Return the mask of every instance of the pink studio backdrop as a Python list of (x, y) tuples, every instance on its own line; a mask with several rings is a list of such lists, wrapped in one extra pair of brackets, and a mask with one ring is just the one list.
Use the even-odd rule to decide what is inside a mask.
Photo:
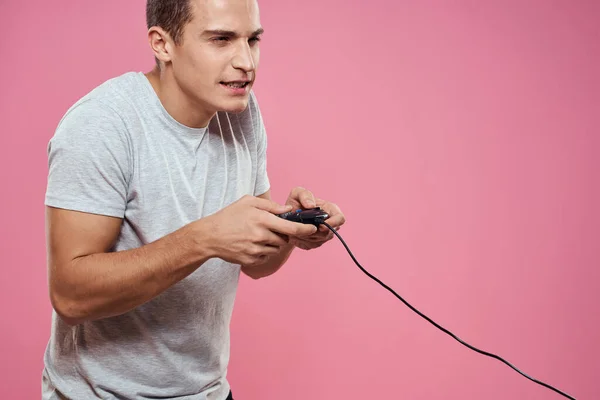
[[(408, 1), (374, 0), (350, 3), (341, 0), (261, 1), (265, 34), (257, 90), (269, 134), (269, 167), (275, 198), (281, 202), (292, 187), (300, 184), (341, 205), (349, 222), (340, 232), (360, 262), (420, 310), (473, 345), (501, 356), (527, 373), (582, 399), (600, 398), (600, 296), (600, 212), (600, 107), (599, 2), (590, 1)], [(237, 399), (560, 399), (559, 395), (528, 380), (500, 362), (469, 350), (417, 315), (355, 267), (339, 240), (317, 251), (297, 253), (281, 272), (260, 282), (242, 278), (232, 325), (232, 354), (229, 375)], [(49, 335), (51, 306), (47, 297), (43, 205), (47, 172), (46, 145), (60, 117), (73, 102), (102, 81), (129, 70), (147, 71), (152, 65), (144, 27), (144, 1), (5, 1), (0, 2), (2, 58), (0, 80), (1, 268), (0, 394), (17, 399), (39, 399), (43, 352)]]

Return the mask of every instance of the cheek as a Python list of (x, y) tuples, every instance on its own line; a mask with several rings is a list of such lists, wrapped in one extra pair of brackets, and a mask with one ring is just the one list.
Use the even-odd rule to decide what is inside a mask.
[(253, 59), (255, 68), (258, 68), (260, 59), (260, 49), (258, 48), (256, 48), (253, 54)]
[(178, 74), (180, 78), (185, 80), (188, 86), (201, 87), (212, 87), (218, 82), (221, 75), (220, 63), (217, 57), (209, 54), (197, 53), (188, 53), (178, 60), (179, 62), (177, 74)]

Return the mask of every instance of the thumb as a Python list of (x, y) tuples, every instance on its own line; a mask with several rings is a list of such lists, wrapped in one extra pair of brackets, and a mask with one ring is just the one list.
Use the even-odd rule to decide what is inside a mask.
[(259, 198), (258, 197), (254, 207), (274, 214), (279, 214), (291, 211), (293, 207), (290, 205), (282, 205), (270, 200)]

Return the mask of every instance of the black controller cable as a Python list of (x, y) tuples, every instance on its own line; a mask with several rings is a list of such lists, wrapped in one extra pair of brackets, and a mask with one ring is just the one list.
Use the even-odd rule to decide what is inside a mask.
[(338, 238), (342, 243), (355, 263), (364, 273), (377, 282), (393, 294), (406, 305), (415, 312), (438, 328), (458, 341), (467, 347), (479, 353), (499, 360), (507, 365), (525, 377), (532, 381), (548, 388), (562, 395), (571, 400), (575, 400), (575, 398), (545, 383), (535, 379), (522, 372), (504, 359), (496, 355), (481, 350), (465, 342), (449, 331), (439, 325), (428, 317), (423, 314), (406, 301), (393, 290), (370, 273), (364, 269), (356, 259), (345, 242), (336, 230), (327, 223), (321, 220), (322, 221), (317, 221), (328, 227)]

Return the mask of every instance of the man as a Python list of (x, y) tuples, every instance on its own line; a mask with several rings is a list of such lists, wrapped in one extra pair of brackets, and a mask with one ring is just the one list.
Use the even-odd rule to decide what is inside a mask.
[(333, 238), (327, 229), (287, 221), (275, 215), (296, 208), (323, 207), (331, 216), (328, 222), (337, 229), (344, 223), (344, 216), (336, 205), (316, 198), (307, 189), (293, 188), (284, 206), (271, 201), (266, 165), (266, 136), (257, 101), (251, 89), (256, 77), (262, 31), (256, 0), (149, 0), (147, 4), (148, 37), (157, 65), (149, 74), (129, 72), (103, 83), (74, 104), (64, 116), (48, 146), (49, 174), (46, 194), (49, 290), (54, 311), (51, 337), (47, 347), (42, 382), (44, 399), (233, 399), (226, 374), (229, 357), (229, 325), (240, 271), (255, 279), (271, 275), (281, 267), (295, 247), (312, 250)]

